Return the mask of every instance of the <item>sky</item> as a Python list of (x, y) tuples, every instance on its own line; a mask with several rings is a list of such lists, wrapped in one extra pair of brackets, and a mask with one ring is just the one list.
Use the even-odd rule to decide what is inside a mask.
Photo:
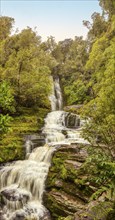
[(47, 39), (47, 37), (51, 36), (55, 37), (56, 41), (60, 41), (65, 39), (70, 38), (74, 39), (75, 36), (83, 36), (85, 39), (87, 32), (87, 28), (83, 26), (82, 20), (87, 20), (91, 21), (91, 15), (95, 12), (100, 12), (101, 14), (101, 8), (100, 8), (98, 0), (0, 0), (0, 13), (2, 16), (6, 16), (13, 17), (15, 20), (15, 27), (14, 29), (18, 28), (19, 32), (20, 31), (28, 26), (32, 28), (36, 27), (37, 33), (42, 37), (42, 41)]

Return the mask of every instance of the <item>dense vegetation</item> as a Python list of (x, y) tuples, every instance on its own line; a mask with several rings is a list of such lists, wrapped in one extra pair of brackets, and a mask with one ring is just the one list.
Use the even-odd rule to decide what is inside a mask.
[[(5, 154), (9, 155), (8, 151), (14, 146), (16, 149), (15, 154), (10, 154), (9, 159), (20, 158), (20, 154), (22, 151), (22, 134), (26, 133), (35, 132), (39, 129), (43, 121), (44, 116), (48, 110), (47, 110), (50, 106), (48, 98), (48, 94), (50, 93), (50, 77), (51, 70), (54, 64), (54, 61), (50, 54), (43, 49), (40, 37), (32, 29), (28, 27), (20, 33), (16, 33), (11, 36), (10, 34), (14, 23), (14, 19), (7, 17), (0, 17), (0, 24), (2, 28), (0, 34), (0, 51), (1, 55), (0, 60), (0, 112), (0, 127), (1, 139), (0, 141), (1, 145), (0, 147), (1, 151), (0, 162), (8, 160), (8, 156)], [(39, 122), (39, 124), (36, 123)]]
[[(21, 153), (19, 149), (22, 144), (22, 140), (20, 135), (29, 132), (35, 132), (40, 128), (37, 124), (37, 118), (40, 126), (44, 116), (50, 108), (48, 97), (51, 91), (51, 82), (50, 78), (51, 74), (60, 76), (61, 85), (65, 102), (64, 105), (81, 105), (80, 114), (88, 120), (86, 128), (84, 130), (84, 135), (92, 144), (89, 157), (85, 165), (85, 170), (89, 175), (89, 179), (93, 177), (92, 181), (97, 182), (100, 191), (102, 185), (105, 187), (99, 192), (111, 190), (111, 196), (113, 200), (115, 184), (115, 165), (114, 161), (115, 155), (115, 53), (114, 49), (115, 41), (115, 4), (114, 0), (100, 0), (99, 2), (102, 9), (102, 15), (95, 12), (92, 16), (92, 24), (88, 21), (83, 21), (84, 25), (89, 29), (86, 41), (81, 37), (75, 37), (75, 39), (66, 39), (57, 43), (53, 37), (49, 37), (46, 42), (42, 42), (41, 37), (37, 35), (36, 31), (28, 27), (19, 33), (11, 34), (14, 23), (14, 19), (9, 17), (0, 17), (0, 25), (3, 29), (0, 29), (0, 51), (1, 55), (0, 60), (0, 115), (1, 150), (0, 161), (2, 162), (7, 160), (20, 158)], [(14, 149), (17, 151), (13, 158), (8, 157), (9, 153)], [(89, 172), (88, 168), (89, 166), (93, 167)]]

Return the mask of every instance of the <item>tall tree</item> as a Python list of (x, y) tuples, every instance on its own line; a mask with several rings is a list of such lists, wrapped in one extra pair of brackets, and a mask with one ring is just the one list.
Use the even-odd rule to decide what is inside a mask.
[(14, 19), (10, 17), (5, 16), (1, 16), (0, 19), (0, 40), (3, 40), (7, 38), (10, 34), (14, 23)]
[(83, 21), (84, 26), (85, 26), (89, 29), (88, 36), (88, 40), (90, 43), (91, 44), (93, 43), (95, 39), (101, 36), (106, 32), (107, 28), (107, 23), (104, 17), (105, 16), (101, 16), (100, 13), (98, 13), (94, 12), (91, 17), (92, 21), (92, 23), (91, 23), (88, 21)]
[(115, 16), (115, 1), (113, 0), (108, 0), (110, 1), (106, 0), (99, 0), (99, 3), (103, 10), (104, 15), (106, 13), (107, 13), (110, 19), (114, 14)]
[(42, 49), (41, 44), (41, 37), (37, 35), (35, 31), (34, 32), (31, 28), (27, 27), (26, 29), (22, 30), (22, 32), (12, 36), (8, 37), (4, 40), (2, 41), (0, 45), (0, 49), (2, 54), (0, 62), (1, 76), (0, 75), (1, 80), (7, 80), (11, 85), (15, 93), (15, 98), (18, 105), (30, 106), (37, 105), (41, 105), (45, 106), (49, 105), (48, 99), (47, 98), (50, 91), (50, 79), (49, 75), (51, 71), (50, 69), (51, 69), (54, 64), (52, 59), (49, 53), (47, 53)]

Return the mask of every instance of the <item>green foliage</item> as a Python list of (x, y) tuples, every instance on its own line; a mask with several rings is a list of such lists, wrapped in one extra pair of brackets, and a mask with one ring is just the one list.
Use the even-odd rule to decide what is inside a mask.
[(56, 74), (60, 75), (62, 86), (64, 94), (65, 106), (67, 103), (67, 105), (83, 103), (87, 95), (87, 90), (85, 82), (84, 73), (84, 65), (85, 65), (88, 54), (87, 50), (87, 46), (86, 41), (83, 40), (82, 37), (75, 37), (75, 40), (70, 39), (66, 39), (63, 41), (59, 42), (57, 46), (56, 45), (53, 51), (52, 50), (52, 55), (56, 60), (58, 62), (58, 66), (57, 71), (53, 71), (54, 76)]
[(88, 117), (90, 117), (90, 121), (87, 125), (85, 130), (85, 136), (89, 137), (90, 141), (94, 142), (99, 135), (99, 138), (100, 142), (108, 146), (109, 146), (111, 154), (112, 156), (114, 147), (115, 139), (114, 132), (115, 134), (115, 107), (114, 109), (115, 103), (115, 86), (114, 65), (114, 46), (115, 38), (112, 38), (110, 42), (108, 42), (108, 38), (104, 36), (95, 42), (90, 55), (89, 60), (87, 63), (86, 68), (91, 70), (93, 73), (91, 79), (93, 90), (94, 98), (85, 106), (84, 110), (84, 114)]
[[(109, 200), (114, 200), (115, 192), (115, 165), (114, 160), (113, 162), (110, 155), (109, 157), (109, 152), (108, 154), (109, 149), (104, 149), (104, 146), (101, 147), (97, 146), (91, 146), (93, 147), (89, 147), (88, 153), (89, 155), (82, 167), (81, 169), (88, 177), (87, 176), (87, 181), (89, 181), (91, 185), (92, 185), (98, 188), (97, 189), (92, 195), (90, 199), (90, 200), (97, 199), (104, 193), (105, 193), (105, 197)], [(90, 166), (90, 170), (89, 168)]]
[[(90, 81), (90, 86), (92, 86), (93, 95), (92, 98), (93, 98), (84, 108), (83, 113), (88, 120), (84, 129), (84, 136), (88, 141), (94, 145), (98, 144), (98, 146), (92, 148), (92, 155), (88, 158), (87, 163), (85, 169), (89, 175), (89, 181), (100, 188), (92, 195), (91, 199), (95, 199), (99, 197), (103, 192), (107, 194), (110, 192), (109, 198), (107, 195), (108, 200), (114, 199), (115, 179), (115, 165), (114, 161), (115, 133), (115, 87), (114, 64), (114, 43), (115, 39), (114, 37), (110, 38), (112, 35), (112, 31), (110, 36), (105, 35), (97, 40), (94, 44), (90, 53), (89, 60), (86, 65), (86, 69), (92, 73)], [(104, 210), (102, 210), (102, 215), (104, 215)], [(90, 170), (88, 172), (89, 166)]]
[(88, 40), (90, 43), (90, 44), (94, 42), (96, 38), (101, 36), (106, 32), (107, 28), (107, 23), (103, 16), (102, 16), (98, 13), (94, 12), (91, 17), (92, 21), (92, 23), (91, 23), (88, 21), (83, 21), (84, 26), (85, 26), (89, 29), (88, 36)]
[(8, 115), (4, 115), (0, 114), (0, 133), (8, 133), (6, 132), (10, 131), (10, 123), (12, 118), (7, 114)]
[(0, 161), (1, 163), (18, 159), (24, 159), (25, 155), (24, 149), (23, 144), (24, 146), (24, 141), (23, 139), (24, 135), (34, 133), (38, 133), (39, 129), (43, 126), (44, 120), (44, 118), (48, 112), (48, 109), (38, 108), (32, 108), (34, 109), (26, 108), (22, 108), (18, 109), (18, 112), (20, 112), (20, 115), (14, 117), (10, 122), (10, 123), (7, 125), (11, 127), (5, 127), (5, 129), (8, 128), (8, 132), (9, 131), (6, 135), (3, 131), (1, 134), (0, 141)]
[(10, 131), (10, 123), (12, 119), (7, 113), (11, 113), (15, 112), (14, 101), (13, 93), (7, 81), (4, 81), (0, 83), (0, 107), (1, 113), (2, 113), (4, 114), (0, 114), (0, 133), (8, 133), (6, 132)]
[(8, 36), (11, 32), (12, 27), (14, 22), (14, 19), (10, 17), (4, 16), (0, 16), (0, 28), (1, 26), (0, 31), (0, 40), (3, 40), (8, 37)]
[(67, 169), (63, 166), (65, 165), (61, 165), (60, 169), (61, 167), (61, 172), (60, 176), (62, 179), (66, 179), (67, 177)]
[(67, 98), (67, 104), (69, 105), (76, 104), (80, 104), (84, 102), (87, 98), (86, 96), (87, 88), (83, 81), (79, 79), (72, 83), (72, 85), (66, 86), (64, 90), (65, 94)]
[(113, 0), (108, 0), (110, 1), (106, 0), (98, 0), (100, 1), (100, 5), (102, 8), (104, 13), (107, 13), (109, 16), (110, 17), (115, 14), (115, 1)]
[(14, 102), (13, 92), (7, 81), (4, 81), (0, 83), (0, 107), (1, 111), (6, 112), (13, 112), (15, 111)]
[[(92, 208), (89, 214), (87, 215), (92, 219), (96, 220), (103, 219), (107, 219), (108, 214), (113, 210), (111, 206), (111, 203), (109, 202), (100, 202), (99, 204), (93, 207)], [(114, 220), (114, 215), (113, 218)]]
[(24, 159), (24, 154), (25, 156), (24, 151), (24, 149), (22, 143), (22, 141), (16, 140), (12, 142), (9, 142), (11, 143), (5, 146), (5, 147), (2, 145), (0, 145), (0, 163), (7, 162), (7, 161), (11, 161), (15, 160)]
[(41, 44), (40, 37), (38, 36), (37, 35), (35, 31), (28, 27), (27, 29), (22, 30), (22, 32), (16, 35), (14, 35), (1, 42), (0, 47), (1, 53), (3, 54), (1, 58), (0, 65), (1, 63), (0, 69), (1, 67), (1, 79), (9, 82), (11, 86), (11, 89), (13, 89), (15, 96), (15, 100), (18, 106), (21, 105), (26, 107), (30, 107), (34, 105), (40, 106), (44, 106), (49, 107), (48, 96), (50, 92), (51, 88), (50, 75), (51, 70), (50, 69), (54, 65), (53, 60), (50, 55), (51, 54), (44, 53), (46, 52), (42, 49)]

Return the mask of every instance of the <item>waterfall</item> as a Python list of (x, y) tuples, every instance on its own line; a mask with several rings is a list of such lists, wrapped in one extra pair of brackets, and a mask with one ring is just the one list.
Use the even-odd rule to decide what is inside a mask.
[(26, 153), (27, 157), (29, 153), (30, 155), (30, 151), (31, 152), (33, 148), (33, 144), (31, 140), (28, 139), (25, 144)]
[(85, 144), (89, 143), (81, 137), (81, 133), (82, 127), (84, 123), (84, 120), (81, 120), (79, 116), (75, 114), (67, 112), (60, 110), (62, 111), (53, 111), (49, 113), (45, 119), (45, 124), (42, 132), (45, 134), (46, 138), (46, 143), (50, 143), (54, 146), (57, 142), (61, 144), (71, 144), (72, 142), (77, 143), (87, 143)]
[(3, 213), (4, 219), (9, 220), (14, 220), (18, 218), (19, 216), (23, 216), (24, 218), (23, 219), (27, 218), (31, 219), (33, 218), (38, 220), (39, 218), (44, 216), (44, 214), (46, 211), (45, 207), (42, 204), (42, 198), (44, 190), (44, 183), (49, 169), (51, 157), (53, 153), (55, 150), (55, 148), (47, 146), (43, 146), (45, 147), (40, 147), (33, 150), (28, 159), (23, 161), (18, 161), (10, 165), (5, 167), (1, 170), (0, 181), (1, 194), (3, 199), (3, 203), (5, 204), (2, 211)]
[(65, 135), (62, 133), (62, 129), (63, 131), (65, 127), (65, 112), (63, 111), (52, 111), (54, 112), (50, 112), (47, 116), (45, 120), (45, 125), (42, 132), (46, 135), (46, 143), (59, 142), (64, 140), (65, 139)]
[(62, 110), (63, 102), (61, 89), (59, 79), (59, 77), (55, 77), (54, 80), (52, 77), (51, 81), (52, 79), (52, 93), (49, 97), (51, 103), (51, 107), (52, 111), (61, 110)]
[[(8, 166), (3, 167), (0, 171), (0, 190), (2, 201), (2, 206), (0, 209), (0, 219), (7, 220), (14, 220), (18, 219), (22, 220), (29, 219), (29, 220), (36, 219), (34, 220), (47, 219), (47, 220), (50, 218), (44, 218), (44, 216), (48, 216), (48, 211), (43, 205), (43, 194), (45, 187), (45, 181), (47, 176), (51, 161), (52, 154), (56, 149), (57, 143), (65, 144), (65, 143), (69, 144), (73, 142), (76, 143), (87, 143), (81, 136), (81, 129), (80, 125), (84, 123), (77, 115), (62, 111), (62, 95), (60, 86), (59, 82), (59, 78), (55, 78), (54, 83), (52, 95), (49, 97), (51, 102), (52, 110), (45, 119), (45, 124), (42, 130), (42, 139), (38, 136), (34, 135), (28, 136), (25, 146), (28, 160), (14, 162)], [(42, 144), (44, 135), (46, 144), (43, 146), (34, 148), (35, 144), (31, 141), (39, 140)]]

